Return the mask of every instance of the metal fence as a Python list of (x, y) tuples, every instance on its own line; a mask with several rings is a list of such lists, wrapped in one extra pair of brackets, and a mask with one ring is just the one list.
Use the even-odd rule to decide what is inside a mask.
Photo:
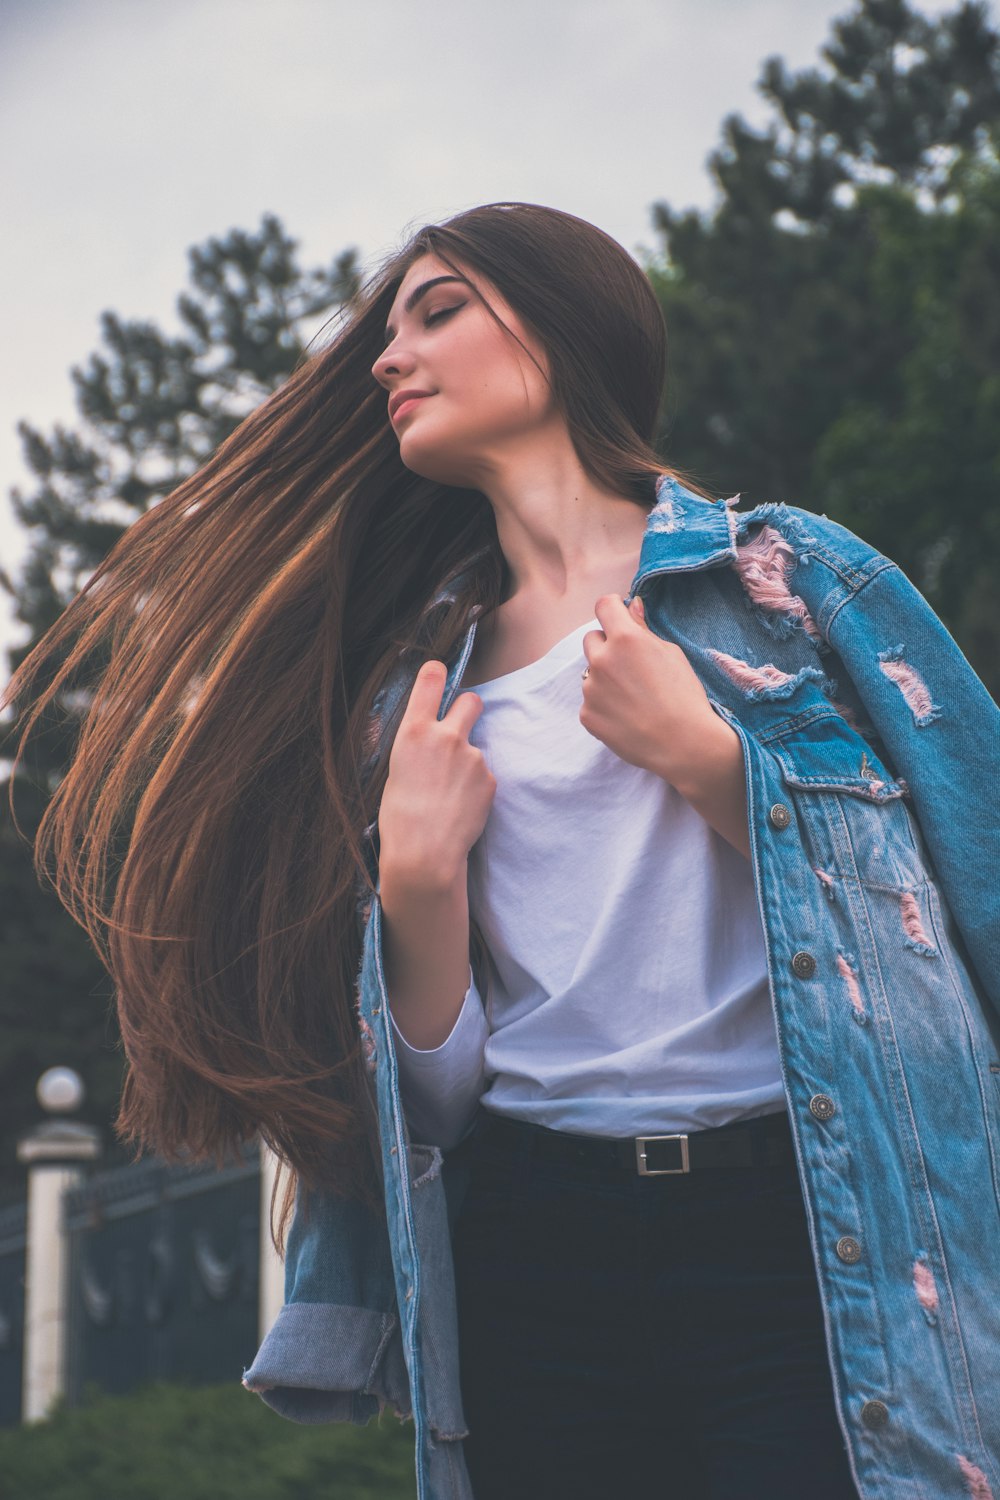
[[(51, 1342), (36, 1350), (26, 1290), (28, 1262), (41, 1287), (54, 1291), (38, 1321), (39, 1337), (48, 1340), (53, 1306), (60, 1323), (58, 1373), (54, 1383), (46, 1376), (44, 1405), (56, 1393), (75, 1406), (89, 1385), (120, 1395), (150, 1380), (176, 1380), (197, 1384), (238, 1380), (258, 1348), (261, 1310), (261, 1156), (257, 1144), (248, 1144), (228, 1167), (166, 1165), (157, 1159), (92, 1170), (67, 1188), (48, 1176), (54, 1197), (50, 1219), (29, 1219), (26, 1202), (0, 1208), (0, 1427), (18, 1424), (36, 1402), (26, 1370), (26, 1346), (32, 1343), (29, 1364), (52, 1359)], [(51, 1223), (63, 1250), (50, 1257), (51, 1231), (38, 1231), (41, 1222)]]
[(145, 1162), (94, 1173), (64, 1197), (64, 1221), (69, 1250), (66, 1382), (66, 1402), (76, 1404), (88, 1383), (117, 1394), (153, 1379), (177, 1379), (195, 1383), (237, 1380), (252, 1359), (258, 1344), (260, 1197), (260, 1160), (258, 1148), (248, 1145), (238, 1163), (223, 1170)]

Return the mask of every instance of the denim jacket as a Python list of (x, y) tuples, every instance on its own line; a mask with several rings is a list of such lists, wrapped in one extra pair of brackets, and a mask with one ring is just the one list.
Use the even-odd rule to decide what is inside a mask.
[[(763, 927), (783, 1078), (823, 1307), (835, 1397), (857, 1490), (864, 1500), (925, 1500), (1000, 1492), (1000, 711), (938, 618), (894, 562), (827, 517), (777, 503), (737, 512), (736, 499), (710, 503), (662, 475), (628, 598), (641, 593), (650, 630), (683, 648), (716, 711), (740, 737), (746, 775), (752, 868)], [(307, 1218), (300, 1193), (287, 1245), (285, 1303), (243, 1380), (292, 1421), (365, 1423), (386, 1406), (414, 1422), (418, 1500), (472, 1500), (465, 1466), (450, 1233), (468, 1175), (461, 1143), (450, 1153), (410, 1139), (401, 1104), (383, 968), (377, 878), (363, 903), (364, 939), (358, 982), (358, 1021), (375, 1097), (384, 1177), (384, 1216), (326, 1194), (311, 1193)], [(385, 753), (420, 660), (413, 659), (375, 711), (376, 755)], [(475, 638), (474, 618), (449, 667), (439, 718), (454, 699)]]

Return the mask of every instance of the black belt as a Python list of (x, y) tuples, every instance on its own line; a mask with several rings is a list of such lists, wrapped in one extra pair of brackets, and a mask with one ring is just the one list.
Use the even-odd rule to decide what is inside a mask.
[(628, 1138), (597, 1137), (557, 1131), (481, 1108), (475, 1134), (486, 1145), (498, 1144), (510, 1149), (527, 1144), (534, 1159), (568, 1164), (579, 1163), (622, 1170), (643, 1175), (676, 1175), (704, 1169), (776, 1166), (794, 1161), (794, 1149), (786, 1110), (729, 1125), (691, 1133), (657, 1134)]

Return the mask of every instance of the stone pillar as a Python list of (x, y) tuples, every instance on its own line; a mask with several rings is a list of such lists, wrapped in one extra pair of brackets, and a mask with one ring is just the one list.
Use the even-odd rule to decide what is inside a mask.
[(82, 1164), (94, 1160), (100, 1152), (100, 1131), (95, 1127), (63, 1119), (47, 1121), (18, 1141), (17, 1158), (28, 1166), (27, 1244), (22, 1415), (24, 1422), (44, 1419), (54, 1399), (64, 1394), (66, 1374), (66, 1342), (68, 1299), (68, 1248), (62, 1222), (62, 1201), (64, 1192), (78, 1185), (82, 1177)]
[[(273, 1245), (270, 1232), (270, 1210), (271, 1196), (279, 1165), (278, 1159), (262, 1139), (260, 1143), (261, 1160), (259, 1302), (258, 1316), (259, 1336), (262, 1341), (276, 1319), (284, 1301), (284, 1265)], [(284, 1190), (283, 1185), (279, 1192), (279, 1201)]]

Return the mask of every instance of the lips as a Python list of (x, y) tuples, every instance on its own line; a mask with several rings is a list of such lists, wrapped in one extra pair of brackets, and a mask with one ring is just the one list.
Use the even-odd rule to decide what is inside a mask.
[(403, 409), (414, 405), (417, 400), (426, 398), (433, 393), (417, 390), (405, 390), (395, 394), (390, 400), (388, 409), (390, 420), (395, 421), (398, 415)]
[(402, 416), (406, 415), (411, 410), (415, 408), (420, 401), (428, 398), (425, 397), (412, 397), (400, 402), (394, 410), (392, 420), (397, 423)]

